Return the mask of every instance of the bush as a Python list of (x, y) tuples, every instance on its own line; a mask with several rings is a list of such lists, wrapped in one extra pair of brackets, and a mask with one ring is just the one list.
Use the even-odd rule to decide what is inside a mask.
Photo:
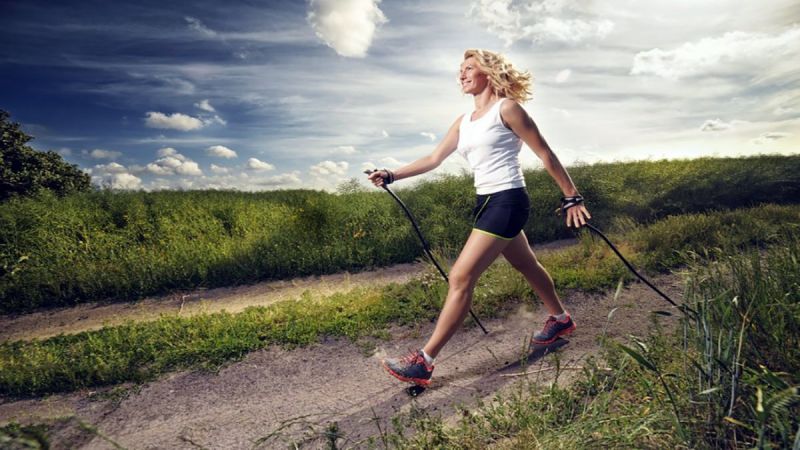
[(8, 121), (10, 116), (8, 112), (0, 110), (0, 202), (15, 196), (23, 196), (31, 194), (43, 189), (50, 190), (60, 195), (64, 195), (75, 192), (87, 191), (91, 189), (90, 177), (75, 165), (67, 163), (60, 155), (52, 151), (44, 152), (38, 152), (25, 144), (34, 138), (21, 131), (20, 124)]

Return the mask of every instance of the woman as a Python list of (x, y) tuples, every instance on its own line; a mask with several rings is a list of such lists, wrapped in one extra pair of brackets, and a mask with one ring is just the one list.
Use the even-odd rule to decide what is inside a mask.
[[(393, 171), (384, 169), (370, 174), (369, 179), (377, 186), (424, 173), (438, 167), (445, 158), (456, 151), (466, 158), (474, 172), (474, 182), (477, 193), (474, 227), (450, 272), (448, 294), (433, 333), (423, 348), (401, 358), (383, 360), (383, 366), (394, 376), (400, 380), (426, 386), (430, 384), (435, 358), (462, 323), (471, 305), (473, 290), (478, 278), (500, 254), (516, 269), (523, 274), (550, 313), (542, 330), (533, 335), (532, 343), (545, 344), (575, 330), (575, 324), (557, 296), (552, 279), (536, 258), (522, 230), (528, 216), (530, 207), (519, 159), (522, 142), (526, 143), (543, 162), (545, 168), (568, 198), (580, 195), (568, 174), (537, 129), (536, 125), (519, 103), (530, 99), (530, 74), (515, 70), (503, 56), (484, 50), (466, 50), (460, 69), (460, 83), (463, 92), (474, 96), (474, 110), (459, 117), (452, 125), (443, 139), (431, 154)], [(566, 226), (582, 227), (591, 216), (581, 203), (566, 210)]]

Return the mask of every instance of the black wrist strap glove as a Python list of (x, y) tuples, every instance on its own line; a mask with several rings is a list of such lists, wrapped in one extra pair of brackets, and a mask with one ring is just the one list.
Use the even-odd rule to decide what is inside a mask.
[(387, 177), (383, 179), (386, 185), (390, 184), (394, 182), (395, 181), (395, 177), (393, 172), (385, 168), (381, 169), (387, 173)]
[(557, 208), (555, 212), (560, 215), (562, 212), (566, 212), (567, 210), (584, 202), (583, 196), (577, 195), (578, 196), (564, 197), (561, 198), (561, 207)]

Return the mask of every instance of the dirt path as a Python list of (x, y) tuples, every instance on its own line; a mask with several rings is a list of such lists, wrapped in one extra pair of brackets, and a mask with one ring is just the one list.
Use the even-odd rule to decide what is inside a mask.
[[(405, 282), (423, 272), (429, 264), (422, 262), (410, 264), (401, 264), (370, 271), (304, 277), (295, 279), (264, 282), (250, 285), (185, 292), (128, 302), (105, 303), (97, 302), (62, 308), (49, 309), (22, 315), (0, 315), (0, 342), (19, 340), (43, 339), (61, 334), (72, 334), (122, 324), (129, 320), (136, 321), (157, 320), (161, 314), (187, 316), (225, 310), (231, 313), (239, 312), (250, 306), (263, 306), (282, 301), (300, 298), (304, 293), (321, 297), (367, 285), (373, 286)], [(538, 245), (533, 248), (538, 253), (545, 253), (573, 245), (578, 241), (572, 239), (566, 239)]]
[(212, 313), (224, 310), (233, 313), (241, 311), (250, 306), (267, 305), (281, 301), (300, 298), (306, 291), (315, 296), (326, 296), (368, 284), (388, 284), (393, 282), (402, 283), (421, 273), (425, 267), (424, 263), (394, 265), (380, 270), (355, 273), (343, 273), (266, 282), (249, 285), (186, 292), (128, 302), (106, 303), (88, 303), (66, 308), (59, 308), (34, 312), (29, 314), (0, 316), (0, 342), (18, 340), (42, 339), (60, 334), (70, 334), (122, 324), (129, 320), (138, 321), (156, 320), (161, 314), (187, 316), (205, 313)]
[[(214, 374), (197, 371), (185, 371), (172, 374), (111, 399), (118, 390), (104, 389), (102, 395), (85, 391), (30, 400), (0, 401), (0, 424), (13, 419), (23, 423), (49, 421), (62, 416), (74, 419), (55, 423), (51, 437), (55, 448), (106, 449), (115, 448), (99, 436), (80, 430), (75, 417), (94, 426), (99, 432), (129, 449), (220, 449), (287, 448), (290, 442), (297, 442), (301, 448), (325, 448), (325, 431), (331, 423), (338, 423), (341, 448), (359, 447), (371, 435), (379, 440), (379, 430), (391, 429), (390, 417), (415, 405), (450, 417), (458, 404), (470, 405), (478, 398), (490, 399), (496, 392), (523, 378), (503, 376), (523, 370), (518, 366), (530, 331), (540, 323), (545, 313), (531, 307), (520, 306), (505, 318), (484, 321), (491, 334), (485, 336), (475, 327), (461, 329), (438, 358), (433, 387), (415, 399), (405, 394), (403, 384), (388, 376), (379, 365), (379, 359), (386, 354), (394, 355), (422, 345), (433, 324), (416, 329), (394, 327), (390, 341), (376, 341), (376, 352), (364, 356), (362, 347), (345, 340), (331, 340), (305, 348), (288, 351), (276, 347), (254, 352)], [(651, 321), (651, 310), (666, 310), (669, 305), (640, 282), (627, 287), (615, 301), (613, 294), (589, 295), (579, 291), (562, 292), (562, 298), (574, 316), (579, 328), (560, 349), (562, 365), (575, 366), (600, 350), (596, 339), (604, 333), (611, 337), (646, 334)], [(670, 296), (680, 300), (684, 288), (680, 275), (662, 275), (652, 281)], [(549, 358), (538, 353), (531, 361), (535, 369), (548, 368)], [(553, 371), (544, 371), (534, 376), (546, 383)], [(658, 317), (662, 321), (674, 324), (674, 318)], [(614, 314), (608, 319), (609, 312), (616, 307)]]

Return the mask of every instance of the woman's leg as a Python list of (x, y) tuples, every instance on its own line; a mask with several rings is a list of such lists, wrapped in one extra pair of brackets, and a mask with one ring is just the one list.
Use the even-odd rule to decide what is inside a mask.
[(542, 300), (549, 313), (553, 315), (558, 315), (565, 311), (555, 290), (553, 280), (545, 269), (538, 261), (528, 242), (524, 232), (520, 232), (503, 250), (502, 253), (508, 262), (517, 270), (522, 273), (533, 289)]
[(474, 286), (481, 275), (511, 241), (496, 238), (473, 230), (449, 274), (449, 287), (447, 297), (433, 333), (424, 347), (424, 351), (432, 357), (436, 357), (440, 351), (461, 325), (470, 308)]

